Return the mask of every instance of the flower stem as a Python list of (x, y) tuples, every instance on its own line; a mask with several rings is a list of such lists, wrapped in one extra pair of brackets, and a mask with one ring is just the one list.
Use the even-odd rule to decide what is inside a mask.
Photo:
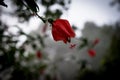
[(40, 16), (36, 13), (35, 13), (38, 17), (39, 18), (45, 23), (46, 21), (46, 19)]

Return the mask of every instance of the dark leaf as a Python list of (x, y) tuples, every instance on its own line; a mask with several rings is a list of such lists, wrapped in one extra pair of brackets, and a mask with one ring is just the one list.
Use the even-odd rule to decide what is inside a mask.
[(87, 44), (83, 43), (81, 44), (80, 44), (78, 48), (80, 49), (84, 48)]
[(30, 9), (34, 12), (38, 12), (39, 8), (35, 1), (33, 0), (24, 0)]
[(45, 44), (42, 37), (40, 35), (36, 36), (38, 37), (39, 41), (43, 48), (44, 46), (45, 48)]
[(37, 48), (36, 44), (33, 43), (32, 46), (33, 49), (36, 49)]
[(0, 5), (5, 6), (3, 7), (8, 7), (4, 2), (4, 0), (0, 0)]
[(77, 27), (74, 25), (71, 27), (75, 30), (77, 30)]
[(81, 49), (88, 45), (88, 40), (85, 38), (80, 38), (81, 42), (82, 40), (82, 44), (80, 44), (78, 48)]

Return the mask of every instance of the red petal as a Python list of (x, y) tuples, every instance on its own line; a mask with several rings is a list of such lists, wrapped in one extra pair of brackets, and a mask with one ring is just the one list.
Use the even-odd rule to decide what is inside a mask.
[(62, 40), (67, 40), (65, 35), (64, 35), (60, 33), (58, 33), (60, 32), (55, 29), (52, 29), (52, 34), (55, 41)]
[(89, 49), (91, 50), (88, 50), (89, 55), (92, 57), (94, 57), (96, 54), (95, 50)]
[(68, 30), (65, 29), (65, 24), (64, 26), (61, 22), (57, 22), (57, 20), (53, 25), (53, 29), (57, 29), (55, 30), (59, 32), (59, 33), (70, 37), (70, 32), (69, 34)]
[(75, 34), (68, 21), (63, 19), (58, 19), (56, 20), (54, 25), (58, 28), (63, 30), (69, 37), (75, 37)]
[(69, 32), (71, 37), (75, 37), (75, 33), (67, 20), (62, 20), (64, 21), (63, 24), (66, 25), (65, 27), (68, 32)]
[(36, 55), (40, 60), (42, 57), (42, 53), (39, 51), (37, 51)]
[(52, 27), (52, 34), (55, 41), (63, 40), (64, 43), (70, 42), (68, 41), (71, 37), (75, 37), (75, 34), (68, 21), (63, 19), (58, 19), (54, 21)]
[(93, 43), (95, 45), (99, 43), (99, 39), (97, 38), (96, 38)]
[(71, 49), (75, 48), (76, 44), (71, 44), (69, 48)]

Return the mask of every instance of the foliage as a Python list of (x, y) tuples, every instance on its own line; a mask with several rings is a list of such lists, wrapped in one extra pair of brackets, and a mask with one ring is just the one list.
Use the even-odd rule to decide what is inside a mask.
[(119, 12), (120, 10), (120, 0), (112, 0), (110, 4), (112, 6), (113, 6), (117, 5)]
[[(8, 79), (13, 80), (31, 80), (38, 79), (41, 74), (40, 73), (45, 69), (47, 65), (47, 64), (43, 61), (47, 59), (44, 54), (41, 54), (44, 59), (37, 58), (37, 63), (32, 65), (31, 63), (36, 63), (31, 61), (34, 61), (36, 58), (36, 53), (30, 52), (27, 53), (33, 53), (26, 56), (25, 55), (26, 51), (26, 47), (27, 45), (31, 45), (33, 49), (37, 51), (38, 50), (42, 52), (40, 53), (43, 53), (42, 50), (45, 46), (44, 39), (45, 38), (40, 35), (36, 34), (35, 36), (31, 36), (25, 33), (18, 25), (12, 26), (18, 29), (18, 32), (15, 34), (14, 34), (8, 30), (11, 28), (11, 27), (1, 19), (0, 22), (0, 76), (1, 74), (0, 79), (4, 79), (5, 77), (5, 76), (9, 75)], [(26, 0), (12, 0), (7, 2), (11, 2), (11, 4), (6, 4), (8, 3), (3, 1), (5, 0), (1, 0), (0, 5), (7, 7), (8, 6), (9, 8), (13, 8), (12, 10), (14, 11), (10, 12), (12, 11), (4, 11), (4, 8), (0, 8), (0, 17), (5, 14), (6, 15), (8, 15), (12, 17), (17, 17), (20, 23), (22, 22), (22, 23), (30, 20), (34, 15), (34, 14), (38, 16), (44, 22), (43, 18), (41, 17), (37, 14), (39, 10), (41, 13), (41, 9), (39, 9), (39, 4), (43, 5), (45, 8), (44, 17), (48, 18), (50, 17), (54, 18), (58, 18), (62, 15), (62, 11), (65, 10), (69, 9), (68, 8), (66, 5), (66, 4), (65, 0), (40, 0), (30, 0), (32, 1)], [(19, 42), (19, 38), (20, 36), (24, 36), (27, 38), (26, 40), (21, 46), (17, 47), (17, 45)], [(60, 5), (63, 9), (64, 10), (57, 9), (53, 10), (49, 9), (52, 8), (50, 7), (54, 5), (56, 4)], [(67, 6), (68, 5), (69, 7), (70, 1), (71, 0), (68, 0)], [(35, 40), (39, 41), (38, 44), (35, 44), (34, 41), (37, 41)], [(10, 72), (8, 74), (6, 71), (6, 70)]]
[(119, 67), (120, 62), (119, 57), (120, 59), (120, 49), (119, 51), (120, 47), (120, 24), (119, 22), (115, 24), (115, 28), (113, 36), (111, 40), (111, 46), (110, 44), (109, 50), (107, 54), (105, 56), (101, 61), (101, 65), (99, 69), (97, 71), (89, 69), (84, 66), (84, 68), (81, 68), (79, 72), (78, 79), (79, 80), (86, 80), (90, 79), (95, 80), (103, 80), (107, 79), (105, 80), (111, 79), (109, 80), (113, 79), (111, 80), (116, 79), (120, 79), (119, 76), (120, 68), (119, 70), (120, 65)]

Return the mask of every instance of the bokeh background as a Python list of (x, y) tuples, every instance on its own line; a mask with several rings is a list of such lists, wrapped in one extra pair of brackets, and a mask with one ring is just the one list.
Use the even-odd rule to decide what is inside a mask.
[[(90, 79), (95, 80), (110, 79), (114, 80), (118, 78), (119, 80), (120, 66), (120, 28), (120, 0), (0, 0), (0, 80), (86, 80)], [(65, 44), (61, 41), (54, 41), (51, 33), (51, 26), (48, 22), (44, 23), (38, 16), (33, 13), (37, 10), (38, 15), (48, 19), (49, 18), (56, 19), (60, 18), (67, 19), (76, 33), (76, 37), (72, 39), (71, 43), (75, 44), (76, 46), (70, 49), (70, 44)], [(91, 56), (87, 50), (91, 49), (95, 51), (95, 56)], [(98, 40), (98, 43), (94, 46), (92, 46), (95, 40)]]

